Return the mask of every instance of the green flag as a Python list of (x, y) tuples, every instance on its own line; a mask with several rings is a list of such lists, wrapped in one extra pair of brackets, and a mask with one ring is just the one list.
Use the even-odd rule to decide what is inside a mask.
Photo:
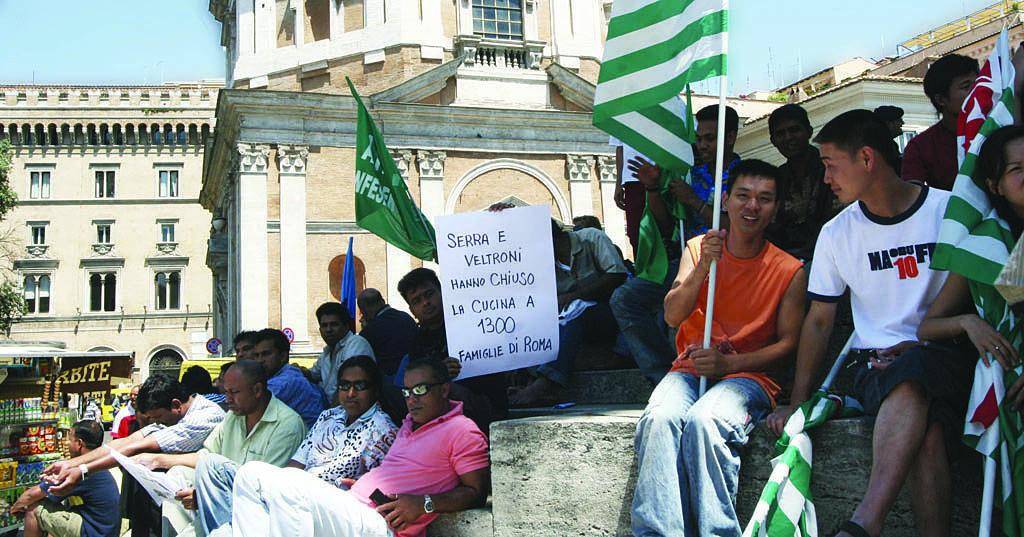
[(385, 144), (382, 136), (351, 81), (345, 77), (358, 108), (358, 122), (356, 140), (355, 203), (357, 224), (393, 245), (423, 260), (436, 260), (435, 231), (430, 223), (415, 204), (401, 175)]

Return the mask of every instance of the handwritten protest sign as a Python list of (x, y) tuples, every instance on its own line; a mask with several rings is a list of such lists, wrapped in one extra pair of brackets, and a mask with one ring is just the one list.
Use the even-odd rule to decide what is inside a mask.
[(497, 212), (477, 212), (438, 217), (437, 242), (449, 354), (463, 364), (459, 379), (537, 365), (554, 360), (558, 351), (558, 315), (550, 214), (547, 206), (530, 206)]

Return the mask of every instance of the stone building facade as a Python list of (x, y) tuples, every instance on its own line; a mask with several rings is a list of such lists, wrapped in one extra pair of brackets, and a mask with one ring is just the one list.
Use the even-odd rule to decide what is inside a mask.
[(150, 86), (0, 86), (0, 137), (11, 141), (14, 155), (9, 180), (18, 197), (18, 205), (3, 221), (13, 255), (11, 267), (23, 288), (27, 314), (13, 328), (10, 338), (21, 341), (58, 341), (75, 350), (134, 351), (138, 378), (145, 378), (151, 370), (175, 369), (182, 359), (204, 353), (204, 344), (212, 328), (212, 277), (205, 263), (211, 216), (198, 202), (205, 142), (211, 137), (219, 83)]
[(398, 280), (410, 269), (424, 264), (357, 227), (354, 212), (355, 105), (344, 79), (350, 77), (379, 125), (415, 200), (428, 217), (479, 210), (496, 201), (549, 205), (553, 216), (566, 222), (579, 215), (597, 215), (617, 244), (628, 254), (623, 212), (614, 205), (614, 157), (606, 135), (592, 126), (590, 112), (610, 4), (592, 0), (367, 0), (356, 2), (319, 1), (235, 3), (213, 0), (210, 11), (222, 24), (231, 89), (222, 90), (216, 113), (219, 128), (205, 160), (201, 203), (226, 225), (211, 237), (209, 258), (215, 281), (214, 331), (226, 340), (238, 330), (269, 326), (294, 330), (296, 352), (314, 352), (322, 345), (313, 315), (317, 305), (336, 298), (348, 237), (355, 237), (357, 287), (378, 287), (394, 307), (406, 308), (396, 289)]

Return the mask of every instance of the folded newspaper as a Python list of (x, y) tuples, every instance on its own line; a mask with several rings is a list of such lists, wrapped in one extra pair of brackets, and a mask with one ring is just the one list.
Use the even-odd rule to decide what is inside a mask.
[(166, 473), (152, 471), (133, 459), (108, 446), (107, 448), (123, 470), (132, 476), (150, 496), (157, 505), (161, 505), (163, 501), (176, 501), (175, 495), (178, 491), (188, 487), (188, 484)]
[(1024, 301), (1024, 245), (1024, 240), (1018, 240), (1010, 254), (1006, 264), (994, 282), (994, 285), (999, 292), (1007, 301), (1011, 305)]

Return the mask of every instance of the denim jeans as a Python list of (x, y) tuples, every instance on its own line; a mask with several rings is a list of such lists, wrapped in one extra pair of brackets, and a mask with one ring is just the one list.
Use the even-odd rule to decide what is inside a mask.
[(197, 508), (196, 525), (202, 535), (208, 535), (222, 525), (231, 523), (232, 511), (232, 491), (236, 473), (239, 467), (237, 463), (221, 455), (207, 452), (202, 452), (196, 467), (195, 482), (195, 492)]
[(740, 536), (742, 532), (735, 510), (740, 461), (737, 447), (746, 443), (752, 427), (770, 411), (770, 400), (761, 387), (751, 379), (728, 379), (708, 384), (707, 392), (698, 400), (699, 376), (670, 371), (656, 387), (638, 424), (635, 438), (638, 472), (631, 513), (633, 534), (637, 537), (660, 536), (674, 537), (719, 536)]
[(613, 343), (617, 333), (616, 323), (608, 302), (598, 302), (597, 304), (586, 309), (582, 314), (566, 324), (559, 326), (559, 350), (556, 360), (539, 366), (536, 371), (549, 380), (563, 387), (568, 387), (575, 359), (581, 350), (585, 341), (606, 340)]
[(612, 295), (610, 305), (622, 335), (627, 343), (631, 355), (643, 374), (653, 385), (657, 385), (668, 371), (677, 354), (667, 326), (664, 320), (664, 300), (678, 271), (679, 259), (670, 262), (666, 280), (662, 285), (638, 278), (632, 278), (619, 287)]

